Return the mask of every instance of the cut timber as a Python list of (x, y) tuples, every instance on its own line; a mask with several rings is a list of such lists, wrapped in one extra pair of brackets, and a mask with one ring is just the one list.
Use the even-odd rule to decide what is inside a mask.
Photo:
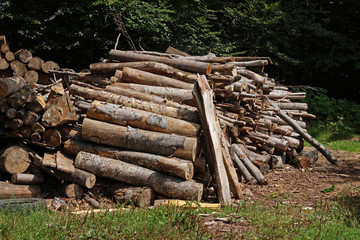
[(77, 156), (75, 162), (75, 166), (79, 168), (84, 169), (93, 173), (98, 176), (111, 178), (125, 183), (137, 186), (149, 186), (156, 192), (169, 197), (182, 199), (200, 201), (202, 197), (203, 189), (203, 184), (181, 180), (161, 173), (117, 160), (83, 152), (80, 152)]
[(191, 90), (193, 87), (193, 85), (182, 81), (164, 76), (151, 73), (131, 68), (125, 67), (123, 69), (122, 77), (122, 81), (133, 83), (148, 85), (151, 85), (167, 87), (171, 87)]
[(6, 98), (7, 103), (12, 107), (16, 109), (17, 109), (23, 106), (26, 102), (26, 100), (20, 92), (17, 92)]
[(126, 151), (115, 148), (107, 147), (97, 144), (93, 144), (86, 142), (72, 139), (68, 140), (64, 143), (64, 152), (71, 156), (75, 156), (81, 151), (97, 154), (101, 156), (116, 159), (161, 172), (176, 176), (188, 180), (192, 179), (194, 172), (194, 167), (191, 161), (175, 158), (171, 158), (153, 154), (130, 151)]
[(40, 71), (42, 68), (43, 60), (42, 62), (41, 58), (37, 57), (33, 57), (29, 62), (28, 64), (28, 68), (32, 69), (30, 70)]
[(44, 177), (39, 175), (30, 174), (18, 173), (14, 173), (11, 178), (11, 182), (14, 184), (25, 185), (35, 185), (42, 184), (44, 181)]
[(22, 94), (28, 104), (29, 103), (35, 101), (35, 100), (37, 96), (37, 91), (30, 85), (28, 84), (24, 86), (25, 87), (21, 89), (20, 92)]
[(126, 107), (130, 107), (170, 117), (175, 117), (173, 118), (181, 119), (193, 122), (199, 122), (198, 115), (197, 111), (190, 110), (184, 109), (179, 109), (158, 104), (143, 101), (132, 98), (130, 98), (115, 94), (97, 90), (82, 87), (72, 84), (69, 89), (70, 94), (77, 95), (89, 100), (97, 100), (122, 105)]
[(130, 108), (122, 107), (118, 105), (107, 103), (108, 104), (103, 104), (95, 100), (93, 103), (94, 106), (88, 110), (86, 116), (93, 119), (117, 124), (119, 125), (126, 126), (128, 125), (132, 127), (158, 132), (167, 133), (171, 134), (172, 133), (179, 135), (184, 136), (196, 137), (200, 128), (200, 124), (192, 123), (186, 121), (168, 117), (141, 110)]
[(14, 77), (15, 76), (23, 77), (27, 71), (26, 65), (23, 63), (17, 60), (16, 60), (12, 62), (11, 61), (10, 66), (14, 73)]
[(6, 111), (5, 114), (6, 117), (10, 119), (12, 119), (16, 117), (17, 111), (16, 109), (12, 108), (9, 107)]
[(241, 75), (248, 77), (253, 80), (261, 84), (262, 86), (265, 83), (266, 79), (266, 78), (261, 76), (261, 75), (258, 74), (253, 72), (250, 70), (243, 68), (239, 68), (237, 71), (238, 74)]
[(25, 63), (23, 64), (29, 63), (32, 58), (33, 57), (31, 52), (25, 49), (21, 49), (16, 52), (15, 53), (15, 58), (19, 60), (23, 63)]
[(29, 152), (23, 147), (15, 145), (16, 146), (13, 146), (7, 147), (1, 150), (0, 155), (0, 170), (3, 172), (11, 174), (20, 173), (22, 173), (26, 171), (30, 165), (31, 164), (31, 160), (29, 156)]
[(155, 192), (150, 188), (146, 187), (128, 187), (124, 186), (126, 187), (121, 187), (114, 189), (114, 196), (116, 200), (117, 203), (122, 204), (133, 204), (137, 207), (139, 207), (143, 208), (152, 206), (154, 203), (156, 196)]
[(123, 62), (149, 61), (153, 61), (167, 64), (176, 68), (192, 72), (204, 74), (210, 74), (211, 70), (211, 64), (204, 63), (193, 61), (186, 60), (182, 59), (169, 59), (167, 58), (148, 55), (140, 54), (132, 52), (128, 52), (116, 50), (111, 50), (109, 54), (110, 58), (113, 59)]
[(26, 108), (29, 109), (29, 110), (38, 113), (36, 112), (40, 112), (44, 111), (46, 106), (46, 102), (43, 96), (39, 95), (37, 95), (35, 100), (30, 103), (26, 104)]
[(40, 134), (38, 133), (32, 133), (30, 138), (31, 138), (32, 141), (36, 142), (40, 142), (42, 138)]
[(201, 208), (216, 209), (220, 209), (220, 204), (216, 203), (208, 203), (192, 202), (174, 199), (159, 199), (154, 201), (154, 208), (161, 206), (169, 206), (184, 207), (189, 208), (187, 207), (196, 208)]
[(81, 186), (73, 183), (66, 186), (65, 191), (65, 195), (69, 198), (80, 199), (83, 195), (83, 190)]
[(70, 158), (64, 155), (59, 151), (56, 154), (56, 167), (59, 171), (67, 173), (75, 173), (75, 168), (73, 164), (73, 159)]
[(35, 198), (40, 196), (41, 194), (41, 189), (39, 186), (35, 185), (19, 185), (9, 184), (11, 183), (0, 182), (0, 198)]
[(25, 81), (30, 84), (32, 85), (38, 82), (39, 76), (37, 72), (33, 70), (29, 70), (31, 71), (27, 71), (24, 76)]
[(53, 147), (58, 147), (60, 146), (62, 142), (62, 138), (60, 132), (55, 129), (47, 129), (43, 135), (44, 141), (48, 146)]
[(187, 53), (177, 49), (171, 46), (169, 46), (165, 52), (165, 53), (169, 54), (173, 54), (182, 56), (187, 57), (188, 57), (192, 56)]
[(31, 130), (32, 132), (45, 133), (46, 130), (44, 126), (43, 126), (38, 122), (34, 123), (31, 127)]
[(250, 160), (241, 149), (237, 144), (233, 144), (232, 147), (235, 152), (235, 153), (240, 159), (251, 174), (251, 175), (255, 177), (259, 184), (264, 185), (268, 184), (267, 183), (267, 181), (263, 175), (260, 171)]
[(42, 117), (42, 122), (45, 127), (53, 127), (57, 126), (74, 121), (77, 121), (77, 116), (74, 108), (68, 94), (65, 92), (61, 83), (51, 86), (51, 91), (46, 105), (46, 109)]
[[(286, 114), (279, 110), (278, 112), (278, 116), (283, 120), (289, 124), (299, 135), (312, 145), (325, 156), (326, 159), (331, 163), (337, 165), (339, 164), (337, 159), (331, 154), (331, 152), (315, 139), (310, 135), (303, 130), (296, 122)], [(271, 100), (267, 99), (271, 106), (275, 108), (279, 107), (274, 103)]]
[(243, 163), (237, 155), (236, 153), (233, 153), (233, 157), (234, 163), (238, 169), (238, 170), (248, 184), (252, 185), (256, 184), (257, 181), (256, 180), (250, 173)]
[(26, 85), (26, 81), (21, 77), (8, 77), (10, 78), (6, 78), (0, 79), (0, 99), (2, 99), (14, 93), (19, 91), (21, 89)]
[(52, 61), (46, 61), (48, 62), (44, 62), (42, 65), (42, 67), (41, 67), (44, 73), (48, 74), (50, 70), (59, 70), (60, 68), (57, 63), (56, 63)]
[(2, 53), (6, 53), (10, 51), (9, 45), (5, 42), (6, 43), (1, 44), (1, 47), (0, 48)]
[(194, 161), (197, 149), (197, 139), (188, 137), (154, 132), (131, 128), (132, 127), (125, 127), (98, 121), (86, 118), (83, 123), (82, 130), (82, 135), (83, 139), (115, 147), (119, 147), (137, 151), (158, 154), (165, 156), (173, 156)]
[(221, 205), (231, 204), (231, 199), (229, 182), (224, 164), (224, 161), (222, 153), (222, 146), (220, 138), (221, 131), (219, 123), (216, 116), (216, 112), (215, 107), (213, 103), (213, 97), (211, 89), (209, 85), (205, 76), (200, 76), (198, 80), (194, 85), (193, 95), (197, 102), (200, 119), (204, 134), (205, 138), (206, 147), (209, 154), (211, 164), (214, 171), (214, 175), (218, 197)]
[(56, 168), (56, 155), (54, 154), (44, 153), (44, 157), (42, 159), (41, 166), (48, 167)]
[(186, 104), (192, 106), (196, 106), (195, 100), (194, 99), (192, 95), (192, 91), (183, 89), (181, 89), (166, 87), (151, 86), (138, 84), (128, 83), (115, 83), (112, 87), (120, 88), (126, 90), (133, 90), (148, 94), (156, 95), (166, 99), (174, 101), (179, 103)]
[(5, 70), (9, 68), (9, 64), (7, 60), (5, 58), (1, 58), (3, 59), (0, 59), (0, 70)]
[(32, 126), (34, 123), (38, 121), (39, 117), (37, 113), (31, 111), (27, 111), (24, 116), (23, 121), (24, 121), (24, 125), (28, 126)]

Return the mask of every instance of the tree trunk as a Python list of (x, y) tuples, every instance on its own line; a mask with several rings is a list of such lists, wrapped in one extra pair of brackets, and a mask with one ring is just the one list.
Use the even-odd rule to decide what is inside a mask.
[(230, 191), (229, 182), (224, 164), (224, 161), (222, 153), (222, 146), (220, 138), (221, 131), (219, 123), (216, 116), (216, 112), (215, 107), (213, 103), (212, 92), (205, 77), (206, 76), (198, 77), (198, 81), (195, 83), (193, 93), (195, 99), (196, 99), (202, 127), (204, 133), (207, 150), (210, 158), (210, 162), (214, 171), (214, 175), (215, 181), (217, 188), (217, 194), (221, 205), (231, 204), (231, 198)]
[(41, 189), (39, 186), (35, 185), (16, 185), (8, 183), (0, 182), (0, 198), (35, 198), (40, 196), (41, 194)]
[(38, 82), (39, 76), (37, 72), (33, 70), (29, 70), (31, 71), (27, 71), (24, 76), (25, 81), (30, 84), (33, 85)]
[(0, 99), (2, 99), (14, 93), (19, 91), (21, 89), (26, 85), (26, 81), (21, 77), (8, 77), (10, 78), (6, 78), (0, 79)]
[(67, 185), (65, 189), (65, 194), (68, 198), (81, 199), (81, 198), (83, 195), (83, 190), (81, 186), (77, 184), (72, 183), (72, 184)]
[(80, 96), (90, 100), (97, 100), (122, 105), (126, 107), (130, 107), (139, 109), (170, 117), (181, 119), (193, 122), (199, 122), (198, 115), (197, 111), (188, 110), (184, 109), (178, 109), (157, 104), (149, 102), (146, 102), (122, 96), (115, 94), (102, 91), (95, 90), (82, 87), (72, 84), (69, 89), (71, 94)]
[(123, 67), (122, 81), (133, 83), (149, 85), (154, 86), (172, 87), (176, 88), (185, 89), (191, 90), (193, 87), (193, 85), (189, 83), (186, 83), (182, 81), (164, 76), (151, 73), (131, 68), (125, 67)]
[(44, 177), (40, 175), (29, 174), (19, 173), (14, 173), (11, 178), (11, 182), (14, 184), (23, 185), (33, 185), (42, 184), (44, 181)]
[(12, 62), (11, 61), (10, 66), (14, 73), (14, 77), (15, 76), (23, 77), (27, 71), (26, 65), (23, 63), (17, 60), (16, 60)]
[(186, 121), (168, 117), (132, 108), (120, 107), (120, 106), (108, 103), (104, 105), (97, 101), (93, 101), (93, 107), (88, 110), (86, 116), (93, 119), (116, 124), (124, 126), (128, 125), (132, 127), (158, 132), (181, 135), (182, 136), (196, 137), (200, 129), (200, 125), (195, 123), (191, 123)]
[(176, 176), (188, 180), (192, 179), (194, 172), (193, 162), (176, 158), (171, 158), (158, 155), (151, 154), (139, 152), (129, 151), (120, 150), (116, 148), (106, 147), (101, 145), (88, 143), (86, 142), (75, 140), (67, 140), (64, 144), (64, 150), (67, 155), (75, 156), (81, 151), (97, 154), (101, 156), (116, 159), (133, 164), (161, 172)]
[(145, 85), (129, 83), (115, 83), (112, 87), (120, 88), (126, 90), (134, 90), (140, 92), (159, 96), (168, 100), (171, 100), (179, 103), (186, 104), (192, 106), (196, 106), (195, 100), (194, 99), (192, 95), (192, 91), (183, 89), (172, 88), (168, 87), (162, 87)]
[(188, 137), (167, 134), (148, 131), (110, 124), (86, 118), (83, 123), (82, 130), (82, 137), (87, 140), (115, 147), (119, 147), (137, 151), (158, 154), (165, 156), (173, 156), (194, 161), (197, 149), (197, 139)]
[(125, 183), (137, 186), (149, 186), (156, 192), (169, 197), (187, 200), (192, 200), (201, 201), (203, 190), (202, 184), (178, 179), (155, 171), (117, 160), (96, 155), (84, 152), (80, 152), (77, 156), (75, 162), (76, 167), (84, 169), (93, 173), (98, 176), (111, 178)]
[(3, 58), (1, 59), (0, 60), (0, 70), (4, 70), (8, 69), (10, 65), (9, 65), (8, 61), (4, 58)]
[(3, 172), (11, 174), (19, 173), (23, 173), (27, 170), (31, 163), (31, 159), (29, 157), (29, 153), (24, 147), (18, 146), (14, 145), (16, 146), (13, 146), (7, 147), (1, 150), (0, 155), (0, 170)]
[(36, 71), (40, 71), (42, 68), (43, 60), (38, 57), (34, 57), (29, 61), (28, 65), (28, 69), (29, 68), (32, 70)]
[(8, 97), (7, 98), (6, 100), (9, 105), (14, 108), (17, 109), (23, 106), (26, 102), (25, 96), (24, 98), (20, 92), (16, 92), (18, 93), (15, 93)]
[(116, 50), (114, 50), (114, 49), (110, 51), (109, 56), (112, 60), (113, 59), (123, 62), (149, 61), (153, 61), (167, 64), (176, 68), (192, 72), (204, 74), (210, 74), (211, 70), (211, 64), (204, 63), (193, 61), (186, 60), (182, 59), (166, 59), (168, 58), (154, 56), (135, 53)]
[(18, 50), (15, 54), (15, 58), (25, 64), (30, 62), (30, 61), (32, 58), (32, 53), (29, 51), (25, 49), (22, 49)]

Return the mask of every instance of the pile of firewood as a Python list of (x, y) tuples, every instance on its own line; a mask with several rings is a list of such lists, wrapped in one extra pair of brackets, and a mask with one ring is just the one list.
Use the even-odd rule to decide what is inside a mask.
[[(325, 148), (307, 134), (304, 118), (316, 117), (306, 112), (306, 104), (291, 101), (305, 98), (305, 93), (292, 93), (287, 87), (278, 85), (264, 71), (264, 67), (272, 62), (267, 57), (217, 57), (213, 54), (194, 57), (170, 47), (166, 53), (110, 50), (110, 60), (90, 65), (90, 72), (72, 73), (51, 71), (55, 74), (76, 76), (62, 85), (61, 83), (50, 85), (41, 111), (33, 124), (43, 126), (43, 151), (35, 150), (31, 146), (37, 140), (32, 138), (33, 131), (26, 145), (19, 145), (4, 149), (0, 158), (0, 170), (9, 174), (21, 174), (32, 164), (31, 171), (38, 172), (26, 183), (39, 182), (39, 171), (71, 184), (66, 187), (66, 196), (80, 198), (83, 194), (83, 188), (88, 189), (96, 186), (96, 178), (108, 178), (121, 182), (120, 186), (111, 188), (112, 193), (119, 202), (133, 201), (138, 207), (151, 205), (155, 197), (201, 201), (214, 187), (220, 204), (231, 204), (231, 197), (242, 198), (240, 181), (250, 184), (268, 184), (263, 172), (296, 158), (303, 148), (303, 139), (309, 141), (333, 163), (337, 162)], [(27, 85), (21, 77), (1, 79), (10, 91), (3, 95), (2, 105), (15, 108), (15, 116), (25, 106), (31, 105), (35, 98), (16, 108), (11, 105), (12, 96), (22, 94)], [(23, 169), (14, 171), (4, 169), (5, 162), (13, 165), (10, 152), (12, 147), (24, 152)], [(29, 138), (16, 129), (14, 120), (10, 127), (21, 139)], [(48, 130), (53, 133), (47, 141), (45, 135)], [(16, 81), (25, 86), (12, 87)], [(12, 178), (15, 184), (20, 175)], [(298, 161), (309, 161), (305, 157)], [(95, 200), (87, 197), (89, 203)], [(11, 119), (6, 114), (7, 122)]]

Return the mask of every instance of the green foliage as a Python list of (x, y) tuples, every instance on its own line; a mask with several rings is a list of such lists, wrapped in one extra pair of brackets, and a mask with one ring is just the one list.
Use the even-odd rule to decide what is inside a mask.
[(330, 193), (335, 191), (335, 185), (332, 185), (331, 187), (323, 189), (323, 191), (322, 192), (326, 194)]

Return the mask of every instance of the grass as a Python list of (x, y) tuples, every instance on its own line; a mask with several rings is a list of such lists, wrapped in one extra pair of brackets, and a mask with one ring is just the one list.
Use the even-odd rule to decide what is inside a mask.
[(250, 239), (357, 239), (360, 235), (359, 223), (360, 203), (360, 189), (354, 189), (354, 191), (341, 196), (333, 203), (320, 203), (311, 209), (305, 209), (300, 205), (290, 204), (291, 199), (284, 195), (269, 195), (267, 200), (273, 199), (273, 204), (266, 204), (262, 201), (241, 201), (238, 206), (228, 206), (213, 213), (212, 217), (225, 217), (230, 220), (226, 228), (222, 225), (219, 230), (229, 229), (225, 232), (216, 233), (206, 231), (205, 226), (201, 222), (212, 220), (201, 218), (200, 213), (210, 213), (214, 210), (200, 209), (193, 209), (177, 207), (161, 207), (153, 210), (143, 209), (133, 209), (129, 211), (119, 210), (118, 212), (94, 214), (87, 216), (76, 216), (66, 212), (56, 213), (42, 209), (27, 211), (16, 211), (0, 210), (0, 239), (7, 239), (209, 239), (213, 238), (222, 239), (235, 239), (239, 238)]

